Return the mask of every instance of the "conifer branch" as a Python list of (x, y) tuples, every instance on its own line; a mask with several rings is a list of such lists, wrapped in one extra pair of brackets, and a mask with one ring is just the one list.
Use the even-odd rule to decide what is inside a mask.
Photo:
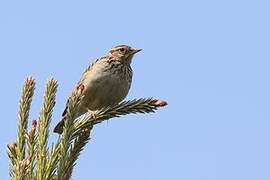
[(63, 132), (61, 136), (59, 144), (60, 146), (59, 152), (61, 155), (61, 157), (59, 161), (58, 172), (57, 170), (58, 178), (60, 180), (65, 179), (69, 164), (70, 150), (72, 142), (72, 135), (74, 131), (73, 123), (76, 117), (77, 109), (82, 98), (82, 96), (81, 91), (73, 91), (72, 95), (71, 96), (68, 101), (67, 108), (67, 112), (65, 115), (65, 121), (63, 129)]
[(32, 102), (32, 97), (34, 93), (35, 85), (35, 81), (32, 77), (28, 77), (25, 81), (22, 92), (22, 94), (19, 105), (19, 111), (18, 116), (19, 124), (18, 122), (17, 142), (13, 145), (12, 149), (10, 145), (9, 150), (9, 152), (13, 154), (14, 155), (9, 156), (11, 160), (11, 164), (10, 166), (13, 172), (11, 177), (13, 178), (11, 179), (21, 179), (25, 177), (26, 176), (27, 162), (26, 164), (25, 153), (26, 136), (27, 130), (28, 120), (31, 102)]
[(14, 180), (22, 180), (26, 179), (33, 180), (67, 180), (71, 179), (74, 167), (79, 156), (90, 139), (91, 131), (95, 125), (111, 118), (133, 113), (147, 113), (154, 112), (159, 107), (167, 105), (166, 101), (161, 101), (151, 98), (144, 98), (126, 101), (111, 107), (106, 107), (92, 113), (76, 120), (75, 119), (78, 107), (83, 97), (81, 91), (74, 91), (69, 99), (67, 106), (67, 112), (65, 116), (63, 131), (58, 140), (52, 147), (50, 153), (48, 148), (49, 134), (49, 126), (51, 121), (53, 109), (55, 105), (55, 97), (58, 86), (56, 80), (51, 79), (47, 82), (45, 92), (43, 105), (39, 116), (38, 121), (34, 120), (32, 122), (32, 127), (28, 132), (27, 129), (28, 119), (30, 107), (34, 90), (35, 82), (33, 78), (29, 77), (25, 82), (23, 88), (18, 117), (19, 121), (17, 137), (17, 141), (8, 145), (7, 152), (10, 159), (10, 177)]
[(30, 162), (28, 170), (28, 179), (31, 179), (36, 176), (36, 172), (34, 170), (36, 166), (36, 153), (37, 137), (36, 129), (37, 125), (37, 121), (35, 120), (33, 120), (32, 123), (32, 129), (28, 132), (27, 137), (27, 149), (28, 157), (30, 158)]
[(22, 98), (21, 96), (19, 111), (18, 117), (19, 121), (18, 127), (17, 144), (17, 160), (20, 161), (24, 159), (25, 157), (25, 135), (27, 130), (28, 120), (31, 102), (32, 102), (32, 97), (34, 93), (35, 83), (34, 79), (32, 77), (28, 77), (30, 78), (27, 78), (23, 87)]
[(140, 98), (142, 99), (137, 99), (129, 101), (125, 101), (119, 104), (112, 107), (107, 107), (99, 110), (94, 113), (80, 119), (80, 120), (76, 121), (74, 125), (75, 129), (73, 136), (74, 137), (76, 137), (78, 133), (79, 133), (85, 129), (109, 119), (115, 117), (119, 117), (122, 115), (124, 115), (132, 113), (146, 113), (155, 112), (155, 110), (159, 107), (165, 106), (168, 104), (164, 101), (162, 101), (151, 98)]
[(87, 144), (90, 139), (90, 133), (93, 127), (93, 126), (91, 127), (86, 129), (82, 132), (75, 138), (74, 142), (71, 147), (70, 151), (70, 155), (69, 160), (66, 176), (66, 179), (70, 179), (73, 171), (74, 166), (76, 165), (76, 161), (78, 158), (80, 154), (83, 150), (85, 145)]
[(44, 179), (45, 172), (45, 168), (47, 163), (48, 151), (47, 142), (48, 144), (49, 130), (49, 123), (50, 125), (53, 109), (55, 105), (55, 97), (57, 89), (57, 81), (53, 79), (49, 79), (46, 85), (44, 99), (43, 106), (41, 110), (38, 122), (38, 144), (37, 149), (38, 153), (37, 162), (37, 175), (38, 179)]

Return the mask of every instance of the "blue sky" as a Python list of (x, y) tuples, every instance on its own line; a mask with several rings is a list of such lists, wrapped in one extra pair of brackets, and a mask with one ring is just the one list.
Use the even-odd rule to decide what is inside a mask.
[[(0, 1), (0, 75), (2, 83), (0, 96), (1, 120), (0, 134), (2, 138), (0, 146), (0, 165), (1, 179), (8, 179), (8, 160), (5, 146), (16, 138), (18, 104), (22, 83), (27, 76), (31, 75), (37, 80), (37, 85), (30, 119), (36, 119), (40, 109), (46, 80), (51, 77), (57, 78), (59, 85), (56, 107), (52, 123), (53, 127), (59, 119), (64, 108), (65, 102), (75, 84), (88, 64), (97, 58), (105, 55), (110, 48), (119, 44), (127, 44), (144, 50), (134, 57), (132, 65), (134, 72), (133, 84), (127, 99), (143, 97), (154, 97), (168, 101), (169, 105), (152, 114), (127, 115), (96, 126), (93, 132), (91, 141), (83, 152), (75, 169), (73, 179), (88, 179), (102, 180), (106, 179), (153, 180), (173, 179), (198, 180), (252, 180), (256, 179), (265, 180), (270, 179), (270, 102), (269, 64), (270, 56), (270, 20), (270, 1), (252, 0), (200, 1), (196, 0), (186, 1), (119, 1), (121, 0), (105, 1)], [(52, 141), (58, 137), (53, 135)]]

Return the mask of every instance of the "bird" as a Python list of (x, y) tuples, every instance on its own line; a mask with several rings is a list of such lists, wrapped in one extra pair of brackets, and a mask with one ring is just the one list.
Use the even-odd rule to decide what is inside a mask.
[[(134, 55), (143, 49), (135, 49), (127, 45), (119, 45), (110, 49), (107, 55), (103, 57), (99, 58), (88, 66), (88, 67), (82, 75), (81, 79), (78, 81), (77, 85), (72, 91), (78, 91), (81, 86), (83, 90), (82, 92), (83, 98), (80, 103), (75, 117), (76, 118), (88, 112), (93, 112), (104, 107), (112, 106), (117, 104), (121, 102), (127, 95), (130, 89), (132, 81), (133, 72), (131, 67), (131, 63)], [(54, 131), (55, 133), (62, 134), (65, 120), (65, 116), (67, 112), (67, 104), (62, 116), (62, 120), (55, 126)]]

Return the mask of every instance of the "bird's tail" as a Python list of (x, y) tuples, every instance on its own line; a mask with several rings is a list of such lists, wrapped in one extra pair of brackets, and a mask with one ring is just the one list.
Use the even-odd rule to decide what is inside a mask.
[[(54, 132), (60, 134), (62, 134), (65, 120), (67, 118), (65, 118), (67, 111), (67, 106), (66, 107), (62, 114), (62, 119), (55, 127), (53, 131)], [(68, 104), (69, 100), (68, 98), (67, 104)]]
[(65, 121), (65, 117), (63, 117), (61, 121), (56, 125), (53, 131), (54, 132), (60, 134), (62, 134), (63, 130), (64, 123)]

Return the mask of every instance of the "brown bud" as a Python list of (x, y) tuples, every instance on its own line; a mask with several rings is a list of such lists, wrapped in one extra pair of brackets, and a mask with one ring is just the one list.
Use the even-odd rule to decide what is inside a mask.
[(79, 84), (77, 87), (77, 89), (83, 91), (85, 87), (84, 86), (83, 84)]
[(32, 120), (32, 126), (34, 129), (37, 125), (37, 120)]
[(155, 106), (160, 107), (166, 106), (168, 103), (165, 101), (164, 101), (153, 99), (153, 101), (152, 101)]

